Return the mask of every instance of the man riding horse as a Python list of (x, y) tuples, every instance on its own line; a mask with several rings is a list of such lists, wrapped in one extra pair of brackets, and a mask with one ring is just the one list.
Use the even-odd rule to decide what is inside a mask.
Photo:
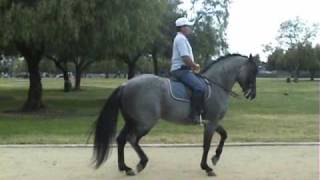
[[(180, 80), (193, 90), (192, 101), (192, 111), (189, 116), (190, 105), (184, 101), (180, 101), (173, 98), (171, 84), (169, 79), (149, 74), (141, 75), (131, 79), (114, 90), (107, 100), (98, 117), (95, 123), (94, 138), (94, 159), (95, 167), (99, 168), (108, 158), (112, 142), (116, 139), (118, 152), (118, 169), (131, 176), (144, 170), (147, 165), (149, 160), (139, 143), (142, 137), (148, 134), (153, 127), (162, 119), (169, 122), (173, 122), (179, 124), (191, 124), (189, 118), (195, 122), (199, 122), (200, 118), (202, 99), (205, 88), (207, 93), (207, 86), (192, 72), (199, 72), (200, 66), (194, 62), (191, 46), (186, 38), (187, 34), (192, 33), (188, 22), (185, 18), (181, 18), (176, 21), (178, 32), (174, 42), (171, 72), (173, 76)], [(256, 97), (256, 78), (258, 71), (257, 66), (251, 54), (249, 57), (238, 54), (230, 54), (221, 57), (207, 65), (200, 74), (215, 86), (209, 85), (208, 92), (214, 92), (210, 97), (210, 93), (203, 104), (203, 109), (205, 109), (204, 118), (207, 122), (204, 124), (203, 147), (203, 151), (200, 166), (206, 172), (208, 176), (215, 176), (214, 172), (207, 162), (212, 137), (215, 131), (221, 136), (219, 144), (216, 150), (216, 154), (211, 158), (213, 165), (216, 165), (221, 155), (224, 144), (228, 134), (220, 124), (228, 109), (229, 96), (233, 94), (232, 89), (235, 84), (239, 83), (245, 97), (252, 100)], [(140, 159), (136, 167), (136, 172), (126, 164), (124, 148), (127, 142), (130, 143)], [(121, 112), (124, 122), (123, 127), (116, 138), (118, 117)]]
[(196, 123), (200, 123), (204, 92), (205, 92), (205, 86), (195, 74), (200, 71), (200, 65), (196, 63), (195, 64), (192, 48), (186, 36), (192, 33), (192, 29), (190, 28), (191, 24), (185, 17), (177, 19), (175, 23), (177, 29), (177, 33), (174, 39), (173, 43), (171, 63), (171, 75), (188, 87), (192, 90), (191, 101), (191, 109), (190, 113), (188, 117), (190, 122)]

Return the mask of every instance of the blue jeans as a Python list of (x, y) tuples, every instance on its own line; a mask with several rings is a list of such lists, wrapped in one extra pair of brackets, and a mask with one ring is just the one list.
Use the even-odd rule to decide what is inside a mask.
[(202, 96), (204, 95), (206, 86), (205, 85), (192, 71), (188, 70), (176, 70), (171, 72), (171, 75), (180, 81), (185, 85), (191, 89), (192, 91), (193, 96)]

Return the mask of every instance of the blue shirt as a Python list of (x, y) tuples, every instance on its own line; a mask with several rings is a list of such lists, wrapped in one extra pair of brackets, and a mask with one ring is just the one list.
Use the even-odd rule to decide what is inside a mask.
[(171, 63), (171, 67), (170, 71), (173, 71), (179, 69), (182, 65), (186, 65), (185, 64), (182, 57), (184, 56), (188, 56), (190, 57), (192, 61), (194, 61), (194, 57), (193, 55), (192, 48), (187, 38), (180, 32), (178, 32), (174, 39), (172, 53)]

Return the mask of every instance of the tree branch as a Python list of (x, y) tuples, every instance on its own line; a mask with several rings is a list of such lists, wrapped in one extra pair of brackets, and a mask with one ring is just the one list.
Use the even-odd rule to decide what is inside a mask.
[(63, 67), (62, 62), (61, 62), (56, 58), (53, 56), (51, 56), (47, 55), (46, 57), (54, 62), (57, 68), (61, 70), (63, 72), (67, 71), (66, 70), (66, 67)]
[(84, 70), (93, 63), (96, 61), (93, 60), (91, 60), (85, 63), (84, 64), (81, 68), (82, 72)]

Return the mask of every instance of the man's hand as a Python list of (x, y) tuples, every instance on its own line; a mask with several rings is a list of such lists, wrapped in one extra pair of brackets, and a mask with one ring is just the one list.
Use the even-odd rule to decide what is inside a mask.
[(200, 65), (193, 62), (191, 58), (188, 56), (184, 56), (182, 57), (184, 62), (187, 66), (191, 68), (191, 70), (195, 73), (199, 73), (200, 71)]
[(193, 72), (196, 73), (200, 73), (200, 65), (199, 64), (195, 64), (194, 69), (193, 67)]

